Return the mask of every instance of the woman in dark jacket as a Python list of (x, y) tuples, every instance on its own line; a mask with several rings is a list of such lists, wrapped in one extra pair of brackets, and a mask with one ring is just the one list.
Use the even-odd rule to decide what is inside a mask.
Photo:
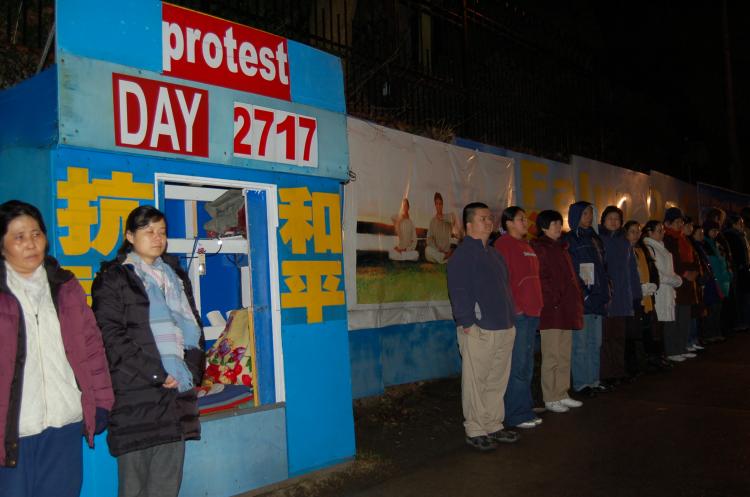
[(79, 497), (82, 481), (82, 451), (81, 436), (85, 435), (92, 447), (94, 434), (103, 431), (113, 402), (113, 393), (100, 333), (81, 286), (72, 273), (61, 268), (55, 259), (46, 255), (48, 247), (45, 226), (39, 209), (27, 203), (11, 200), (0, 205), (0, 239), (2, 243), (0, 262), (0, 401), (0, 494), (17, 497)]
[(200, 385), (203, 367), (203, 335), (189, 280), (176, 259), (164, 254), (167, 242), (165, 216), (152, 206), (140, 206), (130, 213), (126, 222), (126, 237), (115, 260), (103, 264), (93, 284), (93, 308), (104, 338), (115, 394), (108, 439), (110, 452), (118, 459), (119, 496), (144, 495), (177, 496), (181, 482), (185, 440), (201, 438), (194, 386)]
[(601, 358), (601, 375), (603, 383), (613, 385), (627, 376), (625, 365), (626, 336), (628, 328), (632, 328), (634, 317), (633, 300), (640, 300), (642, 296), (637, 264), (631, 243), (627, 240), (623, 228), (623, 211), (615, 206), (607, 206), (602, 213), (599, 234), (603, 242), (608, 275), (612, 284), (612, 299), (607, 308), (607, 317), (603, 323)]
[(547, 409), (552, 412), (566, 412), (572, 407), (580, 407), (582, 403), (569, 397), (571, 356), (572, 352), (572, 334), (583, 328), (583, 301), (577, 275), (574, 270), (568, 248), (568, 243), (561, 239), (563, 215), (553, 210), (544, 210), (537, 215), (536, 223), (540, 236), (530, 242), (539, 259), (543, 304), (540, 318), (541, 350), (542, 354), (541, 381), (544, 402)]

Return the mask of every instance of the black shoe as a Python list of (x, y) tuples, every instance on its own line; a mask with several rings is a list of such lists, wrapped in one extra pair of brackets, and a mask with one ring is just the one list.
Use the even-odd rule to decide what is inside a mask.
[(597, 397), (597, 393), (594, 388), (588, 387), (584, 387), (584, 388), (578, 391), (576, 391), (577, 396), (584, 396), (589, 398), (593, 398)]
[(475, 437), (466, 437), (466, 443), (473, 448), (481, 452), (487, 452), (494, 451), (497, 447), (497, 443), (492, 439), (488, 436), (477, 436)]
[(613, 388), (612, 385), (603, 382), (598, 385), (592, 388), (598, 393), (606, 393), (612, 391)]
[(517, 432), (509, 430), (505, 430), (501, 429), (501, 430), (488, 434), (488, 438), (495, 442), (502, 443), (514, 443), (519, 440), (520, 436)]

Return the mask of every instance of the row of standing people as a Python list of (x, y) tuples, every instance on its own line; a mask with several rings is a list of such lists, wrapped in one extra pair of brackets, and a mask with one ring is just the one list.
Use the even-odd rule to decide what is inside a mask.
[(47, 231), (40, 211), (33, 205), (13, 200), (0, 204), (0, 344), (0, 493), (17, 497), (78, 497), (82, 484), (82, 435), (93, 447), (94, 435), (108, 428), (107, 443), (111, 454), (117, 458), (120, 497), (177, 496), (180, 488), (186, 440), (197, 439), (200, 435), (195, 386), (201, 383), (203, 367), (203, 335), (189, 280), (176, 259), (164, 254), (167, 241), (165, 215), (150, 205), (136, 208), (126, 219), (125, 239), (115, 260), (104, 263), (92, 286), (93, 312), (77, 279), (48, 254)]
[[(524, 209), (515, 206), (505, 209), (499, 222), (505, 234), (492, 241), (493, 217), (485, 203), (471, 203), (464, 208), (463, 219), (466, 236), (448, 262), (448, 286), (462, 362), (462, 403), (467, 444), (481, 451), (495, 450), (498, 443), (516, 442), (520, 435), (507, 427), (534, 428), (543, 422), (535, 413), (531, 390), (537, 329), (541, 337), (541, 390), (546, 410), (560, 414), (583, 404), (569, 395), (571, 386), (578, 396), (593, 397), (645, 371), (669, 370), (673, 363), (694, 357), (699, 348), (698, 329), (706, 342), (721, 340), (721, 302), (731, 296), (736, 303), (731, 328), (747, 328), (745, 304), (750, 289), (741, 283), (748, 272), (748, 249), (741, 216), (728, 217), (727, 228), (721, 233), (718, 223), (708, 216), (705, 228), (684, 230), (685, 219), (680, 209), (668, 208), (663, 222), (651, 220), (642, 227), (635, 221), (624, 222), (622, 211), (614, 205), (605, 208), (597, 231), (594, 226), (594, 208), (588, 201), (571, 204), (568, 213), (569, 232), (563, 233), (563, 215), (551, 210), (540, 212), (536, 220), (538, 237), (527, 242), (528, 222)], [(722, 246), (739, 253), (731, 261)], [(708, 231), (705, 241), (699, 234)]]

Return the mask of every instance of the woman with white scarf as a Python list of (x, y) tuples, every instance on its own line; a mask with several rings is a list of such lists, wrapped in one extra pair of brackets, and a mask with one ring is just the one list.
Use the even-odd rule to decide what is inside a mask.
[(664, 232), (664, 225), (655, 219), (647, 222), (643, 229), (644, 236), (643, 241), (650, 251), (654, 259), (659, 275), (659, 286), (655, 294), (655, 308), (658, 321), (663, 324), (664, 349), (668, 359), (674, 362), (683, 362), (686, 358), (681, 355), (678, 344), (679, 340), (679, 330), (675, 321), (676, 289), (682, 285), (682, 278), (675, 273), (672, 255), (663, 244)]
[(111, 414), (112, 424), (108, 438), (109, 451), (118, 459), (119, 497), (140, 496), (177, 497), (181, 482), (186, 440), (201, 438), (195, 389), (202, 379), (204, 357), (201, 321), (193, 300), (189, 279), (176, 258), (167, 255), (167, 228), (164, 214), (152, 206), (140, 206), (129, 214), (125, 228), (125, 238), (115, 260), (103, 264), (92, 288), (94, 310), (103, 335), (115, 392), (115, 403)]

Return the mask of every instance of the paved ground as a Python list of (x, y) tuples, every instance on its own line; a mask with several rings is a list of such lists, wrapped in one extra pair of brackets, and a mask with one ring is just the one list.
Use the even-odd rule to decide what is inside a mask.
[(518, 444), (501, 446), (494, 454), (476, 453), (462, 443), (458, 381), (449, 380), (408, 387), (356, 407), (358, 459), (345, 470), (303, 482), (270, 495), (371, 497), (376, 496), (420, 497), (459, 496), (571, 496), (750, 497), (750, 334), (740, 334), (705, 351), (701, 357), (678, 365), (671, 373), (646, 376), (611, 393), (587, 401), (583, 407), (565, 414), (543, 413), (544, 424), (532, 431), (524, 431)]

